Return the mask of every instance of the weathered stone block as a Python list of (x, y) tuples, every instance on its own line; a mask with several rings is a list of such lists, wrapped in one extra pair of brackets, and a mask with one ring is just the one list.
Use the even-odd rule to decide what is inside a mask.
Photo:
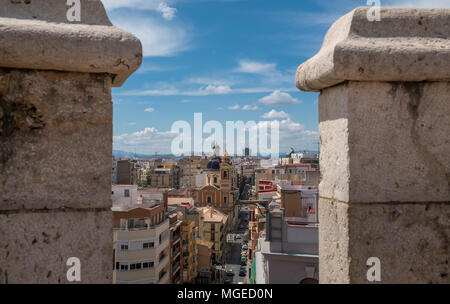
[(69, 257), (79, 257), (81, 264), (81, 283), (111, 283), (113, 262), (112, 247), (112, 214), (111, 210), (99, 211), (69, 211), (63, 212), (45, 212), (10, 214), (0, 213), (0, 269), (0, 283), (68, 283), (66, 275), (69, 268), (66, 264)]
[(448, 100), (450, 93), (450, 82), (387, 83), (369, 82), (355, 82), (351, 81), (325, 90), (319, 97), (319, 128), (322, 144), (321, 165), (323, 177), (320, 187), (321, 196), (347, 202), (425, 202), (450, 200), (450, 104)]
[(402, 203), (396, 204), (388, 203), (370, 204), (370, 208), (365, 204), (351, 203), (349, 204), (321, 198), (320, 203), (319, 253), (320, 265), (319, 279), (321, 283), (372, 283), (367, 280), (367, 260), (371, 257), (379, 257), (381, 264), (381, 283), (450, 283), (449, 270), (449, 263), (450, 203)]
[(0, 107), (2, 115), (0, 129), (0, 209), (50, 209), (63, 207), (80, 208), (111, 207), (110, 177), (112, 142), (112, 120), (111, 79), (108, 75), (0, 69)]

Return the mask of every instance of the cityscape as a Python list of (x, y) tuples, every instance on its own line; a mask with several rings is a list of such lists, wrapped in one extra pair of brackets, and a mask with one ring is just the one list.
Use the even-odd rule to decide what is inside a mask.
[(279, 284), (318, 283), (318, 186), (320, 179), (319, 155), (312, 153), (296, 153), (292, 150), (274, 165), (272, 160), (250, 156), (250, 150), (246, 148), (242, 157), (230, 157), (217, 146), (211, 156), (194, 156), (179, 158), (125, 159), (113, 158), (111, 179), (112, 185), (112, 208), (114, 220), (114, 283), (251, 284)]
[[(64, 298), (83, 296), (88, 284), (98, 296), (113, 295), (115, 301), (134, 300), (135, 293), (124, 288), (146, 288), (141, 295), (160, 296), (170, 302), (216, 302), (248, 299), (264, 303), (285, 297), (307, 301), (323, 294), (338, 296), (337, 289), (320, 293), (331, 285), (377, 286), (386, 284), (449, 285), (450, 248), (450, 0), (342, 0), (338, 1), (314, 0), (0, 0), (0, 285), (7, 285), (15, 296), (53, 293), (40, 291), (24, 292), (26, 285), (59, 284)], [(384, 297), (385, 293), (367, 288), (369, 297)], [(424, 291), (413, 286), (413, 292), (402, 292), (402, 297)], [(80, 285), (84, 292), (63, 288)]]

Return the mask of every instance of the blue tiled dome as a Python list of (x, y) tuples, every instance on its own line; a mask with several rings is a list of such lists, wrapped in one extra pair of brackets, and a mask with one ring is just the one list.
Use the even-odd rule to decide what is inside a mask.
[(213, 158), (207, 163), (206, 170), (220, 170), (220, 159), (216, 157), (214, 158)]

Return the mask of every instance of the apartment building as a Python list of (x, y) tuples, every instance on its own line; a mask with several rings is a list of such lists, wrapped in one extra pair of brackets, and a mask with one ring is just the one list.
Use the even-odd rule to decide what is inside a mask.
[(170, 226), (169, 219), (166, 215), (167, 205), (164, 201), (164, 193), (155, 191), (143, 193), (139, 193), (136, 185), (118, 185), (113, 187), (112, 193), (113, 199), (113, 250), (114, 254), (113, 271), (113, 283), (122, 284), (162, 284), (171, 282), (170, 271)]
[(180, 168), (180, 188), (185, 189), (192, 188), (196, 186), (196, 177), (201, 174), (201, 172), (205, 169), (208, 162), (207, 158), (199, 156), (190, 156), (179, 160), (178, 164)]
[(182, 258), (182, 254), (181, 233), (182, 235), (181, 227), (182, 221), (179, 216), (178, 212), (174, 211), (169, 214), (170, 236), (170, 275), (172, 284), (177, 284), (181, 283), (181, 272)]
[(204, 240), (199, 238), (197, 239), (198, 253), (198, 275), (195, 283), (202, 284), (208, 284), (212, 282), (213, 276), (213, 267), (212, 263), (213, 261), (212, 257), (214, 242)]
[(116, 181), (117, 179), (117, 184), (124, 184), (126, 185), (135, 183), (134, 176), (134, 164), (128, 159), (122, 159), (117, 161), (117, 171), (116, 175), (117, 175)]
[(111, 184), (117, 184), (117, 160), (113, 155), (112, 161), (111, 178)]
[(256, 170), (255, 175), (255, 184), (258, 190), (261, 185), (262, 187), (261, 181), (265, 181), (270, 180), (274, 181), (277, 180), (285, 180), (289, 181), (293, 184), (300, 185), (305, 185), (313, 187), (317, 187), (320, 181), (320, 172), (318, 169), (311, 167), (311, 164), (286, 164), (288, 165), (270, 167), (262, 170)]
[(203, 240), (210, 241), (215, 245), (212, 248), (212, 261), (219, 261), (223, 262), (225, 257), (224, 252), (226, 241), (226, 235), (229, 229), (229, 217), (225, 214), (221, 212), (217, 209), (213, 207), (202, 207), (201, 210), (203, 225)]
[(195, 283), (195, 278), (197, 277), (198, 257), (197, 259), (198, 251), (198, 247), (196, 242), (198, 235), (198, 229), (193, 221), (183, 221), (181, 225), (182, 237), (182, 283)]
[(164, 164), (148, 169), (146, 179), (147, 177), (147, 185), (151, 187), (160, 188), (172, 188), (179, 189), (179, 182), (180, 178), (179, 173), (180, 170), (177, 164), (169, 163), (171, 164)]
[(254, 256), (254, 262), (252, 266), (252, 273), (256, 273), (256, 283), (266, 283), (270, 284), (285, 283), (291, 284), (306, 283), (318, 283), (318, 209), (318, 191), (304, 186), (283, 184), (277, 186), (277, 198), (270, 203), (266, 215), (265, 233), (260, 235)]

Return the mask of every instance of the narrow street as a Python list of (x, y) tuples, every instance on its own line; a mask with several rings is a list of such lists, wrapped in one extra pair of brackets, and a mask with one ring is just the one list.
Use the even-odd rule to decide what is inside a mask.
[(227, 245), (230, 247), (230, 253), (228, 254), (225, 266), (226, 270), (232, 269), (234, 275), (225, 275), (224, 281), (229, 280), (231, 284), (236, 284), (240, 283), (247, 284), (249, 280), (247, 279), (249, 270), (247, 264), (244, 266), (246, 269), (246, 276), (241, 276), (239, 275), (241, 267), (241, 254), (243, 243), (245, 233), (248, 231), (248, 212), (246, 207), (240, 207), (239, 212), (238, 219), (234, 228), (233, 233), (237, 236), (235, 242)]

